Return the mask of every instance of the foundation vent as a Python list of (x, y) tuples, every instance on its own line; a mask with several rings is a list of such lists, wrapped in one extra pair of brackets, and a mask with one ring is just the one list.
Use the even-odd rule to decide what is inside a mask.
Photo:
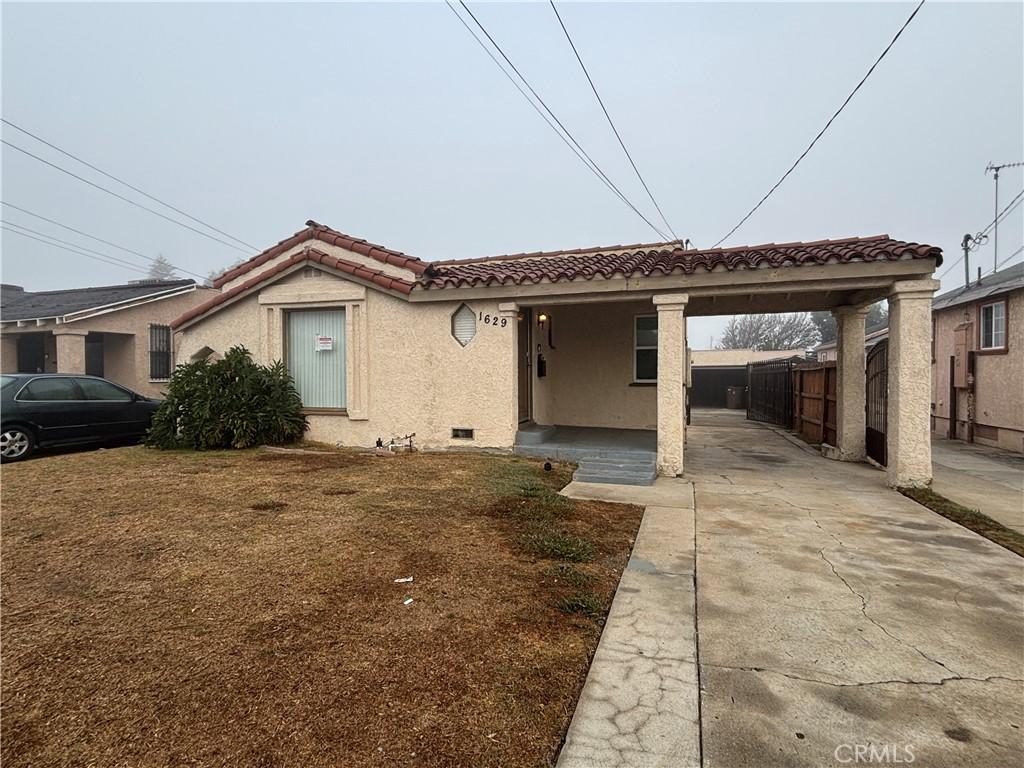
[(470, 428), (452, 428), (452, 439), (467, 439), (471, 440), (474, 439), (474, 429)]

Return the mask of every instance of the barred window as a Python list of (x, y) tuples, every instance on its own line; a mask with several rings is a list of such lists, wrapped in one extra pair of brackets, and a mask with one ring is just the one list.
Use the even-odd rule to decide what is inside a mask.
[(166, 380), (170, 378), (172, 365), (171, 344), (171, 327), (163, 325), (149, 325), (150, 380)]

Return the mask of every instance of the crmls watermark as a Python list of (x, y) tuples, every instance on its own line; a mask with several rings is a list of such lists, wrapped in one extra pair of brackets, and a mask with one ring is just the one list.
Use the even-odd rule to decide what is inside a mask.
[(841, 764), (912, 764), (915, 760), (914, 745), (880, 744), (872, 744), (840, 744), (834, 751), (834, 759)]

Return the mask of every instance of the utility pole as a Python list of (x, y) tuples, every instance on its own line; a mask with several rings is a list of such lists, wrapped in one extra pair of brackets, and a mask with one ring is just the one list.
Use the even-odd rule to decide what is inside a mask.
[(1007, 163), (996, 165), (990, 162), (985, 170), (986, 174), (991, 171), (993, 172), (995, 184), (994, 227), (994, 263), (993, 272), (998, 268), (998, 217), (1000, 212), (999, 207), (999, 173), (1004, 168), (1011, 168), (1024, 166), (1024, 162)]
[(962, 239), (963, 257), (965, 273), (965, 288), (970, 287), (970, 275), (969, 252), (975, 250), (986, 242), (987, 242), (988, 236), (983, 234), (973, 235), (967, 232)]

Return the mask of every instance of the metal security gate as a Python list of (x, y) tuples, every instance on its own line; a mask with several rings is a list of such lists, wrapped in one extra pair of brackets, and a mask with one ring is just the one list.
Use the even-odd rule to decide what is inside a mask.
[(874, 345), (867, 355), (866, 366), (866, 447), (867, 455), (883, 466), (887, 463), (886, 433), (887, 429), (887, 399), (888, 395), (887, 380), (888, 340), (883, 340)]
[(793, 426), (793, 395), (792, 382), (793, 360), (780, 360), (749, 364), (747, 368), (748, 395), (747, 402), (747, 419), (777, 424), (789, 429)]

